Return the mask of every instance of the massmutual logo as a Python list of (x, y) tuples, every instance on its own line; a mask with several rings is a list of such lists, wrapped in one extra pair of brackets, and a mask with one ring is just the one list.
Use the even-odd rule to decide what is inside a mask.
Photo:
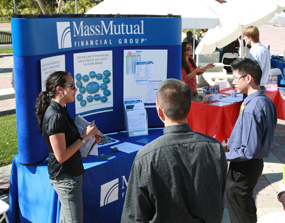
[(145, 33), (144, 20), (141, 20), (135, 23), (125, 21), (109, 20), (110, 21), (100, 20), (101, 21), (96, 20), (96, 23), (92, 24), (81, 21), (57, 22), (57, 26), (58, 48), (61, 49), (74, 47), (75, 48), (80, 48), (102, 46), (139, 45), (148, 40), (144, 37)]
[(70, 48), (72, 47), (71, 34), (70, 22), (57, 22), (57, 30), (58, 44), (58, 48), (61, 49), (66, 48)]
[(102, 185), (101, 184), (100, 203), (100, 207), (102, 207), (113, 202), (118, 200), (120, 197), (124, 197), (125, 195), (126, 188), (128, 183), (124, 175), (121, 179), (122, 181), (122, 186), (123, 187), (119, 188), (119, 178), (117, 178)]

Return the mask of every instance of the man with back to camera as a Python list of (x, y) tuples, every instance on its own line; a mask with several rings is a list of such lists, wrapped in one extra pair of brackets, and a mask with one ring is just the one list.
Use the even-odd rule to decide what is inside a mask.
[(257, 61), (262, 71), (262, 76), (260, 81), (260, 85), (262, 89), (263, 89), (268, 80), (271, 64), (271, 59), (269, 50), (263, 45), (260, 43), (259, 36), (259, 31), (257, 27), (253, 26), (249, 26), (243, 31), (244, 39), (247, 45), (251, 46), (250, 50), (248, 54), (248, 58)]
[(265, 90), (260, 90), (260, 81), (262, 73), (260, 66), (257, 62), (247, 58), (235, 60), (231, 65), (233, 70), (233, 84), (237, 92), (247, 95), (244, 101), (245, 107), (241, 112), (236, 122), (229, 139), (227, 145), (225, 143), (226, 158), (230, 163), (226, 187), (226, 192), (230, 218), (232, 223), (255, 223), (257, 220), (255, 203), (253, 197), (253, 190), (263, 170), (263, 158), (268, 156), (274, 137), (274, 131), (277, 121), (277, 112), (274, 104), (265, 94)]
[(219, 141), (209, 136), (198, 133), (192, 131), (187, 121), (187, 116), (189, 112), (191, 103), (191, 95), (189, 86), (185, 83), (176, 79), (167, 79), (161, 83), (157, 91), (156, 106), (157, 112), (159, 117), (165, 125), (164, 135), (151, 142), (139, 150), (134, 161), (130, 175), (121, 221), (123, 223), (133, 222), (176, 223), (189, 222), (193, 223), (198, 222), (221, 222), (223, 215), (224, 204), (223, 200), (225, 187), (226, 178), (227, 164), (222, 146)]

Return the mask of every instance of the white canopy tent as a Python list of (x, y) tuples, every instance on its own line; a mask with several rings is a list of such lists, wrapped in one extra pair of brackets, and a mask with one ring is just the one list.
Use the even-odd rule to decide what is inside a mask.
[[(213, 0), (156, 0), (105, 0), (100, 3), (85, 13), (85, 14), (104, 15), (150, 15), (165, 16), (170, 15), (177, 16), (181, 16), (182, 20), (182, 29), (194, 29), (195, 34), (195, 29), (207, 29), (216, 27), (220, 22), (220, 3)], [(193, 38), (193, 47), (195, 44), (195, 38)], [(195, 48), (192, 53), (195, 54)]]
[(219, 25), (220, 12), (219, 3), (213, 0), (170, 0), (105, 0), (100, 3), (85, 13), (85, 14), (106, 15), (149, 15), (168, 16), (166, 15), (181, 16), (182, 18), (182, 29), (191, 29), (213, 28)]
[[(251, 25), (259, 26), (265, 23), (272, 18), (275, 14), (275, 12), (281, 12), (285, 7), (285, 1), (283, 0), (259, 1), (261, 0), (232, 0), (225, 4), (222, 4), (222, 16), (220, 25), (213, 29), (208, 30), (208, 31), (196, 49), (196, 54), (206, 54), (214, 52), (216, 48), (221, 48), (227, 45), (241, 36), (244, 28)], [(243, 52), (240, 53), (243, 55)]]
[(280, 12), (282, 13), (275, 13), (275, 15), (272, 19), (267, 22), (268, 24), (272, 24), (276, 25), (279, 24), (284, 25), (285, 23), (285, 12)]

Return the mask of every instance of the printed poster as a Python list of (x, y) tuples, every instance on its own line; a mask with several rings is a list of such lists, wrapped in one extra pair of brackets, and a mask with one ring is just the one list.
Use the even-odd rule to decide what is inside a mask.
[(97, 113), (107, 112), (113, 110), (113, 72), (112, 55), (112, 51), (97, 51), (95, 52), (90, 52), (80, 53), (74, 54), (74, 78), (75, 84), (78, 90), (76, 96), (75, 103), (75, 107), (76, 115), (80, 115), (85, 116)]
[(157, 88), (161, 82), (167, 78), (167, 70), (168, 50), (124, 50), (124, 99), (141, 98), (145, 104), (146, 107), (154, 107), (155, 105), (156, 94)]
[(56, 71), (65, 71), (65, 55), (58, 55), (60, 56), (56, 56), (45, 58), (40, 60), (41, 66), (41, 83), (42, 91), (44, 91), (46, 90), (45, 85), (46, 80), (50, 74), (51, 74)]

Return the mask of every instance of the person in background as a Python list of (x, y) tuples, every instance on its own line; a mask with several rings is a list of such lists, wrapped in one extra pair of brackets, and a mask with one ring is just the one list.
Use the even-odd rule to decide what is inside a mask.
[(197, 82), (196, 75), (200, 75), (204, 73), (207, 69), (212, 68), (215, 66), (211, 63), (206, 66), (202, 68), (201, 67), (196, 65), (195, 61), (192, 57), (193, 53), (192, 46), (187, 42), (183, 42), (182, 45), (182, 59), (181, 76), (181, 80), (186, 83), (190, 87), (191, 93), (191, 99), (194, 101), (201, 101), (204, 99), (198, 95), (197, 88)]
[(199, 32), (198, 37), (198, 41), (200, 42), (203, 38), (207, 32), (209, 30), (207, 29), (203, 29)]
[(233, 84), (237, 92), (247, 95), (244, 101), (244, 108), (239, 115), (227, 144), (224, 144), (227, 159), (230, 163), (226, 187), (226, 193), (227, 201), (231, 223), (256, 223), (257, 220), (255, 203), (253, 197), (253, 190), (263, 170), (263, 158), (268, 157), (274, 137), (274, 131), (277, 121), (277, 113), (274, 103), (265, 94), (265, 90), (261, 90), (259, 85), (262, 73), (260, 66), (257, 62), (247, 58), (241, 59), (239, 58), (231, 64), (233, 71)]
[[(270, 223), (268, 222), (277, 223), (284, 223), (285, 217), (285, 212), (283, 211), (279, 212), (273, 212), (266, 214), (259, 218), (257, 223)], [(285, 185), (283, 182), (283, 178), (279, 183), (279, 192), (277, 196), (277, 200), (281, 203), (283, 210), (285, 210)]]
[(261, 68), (262, 72), (262, 76), (260, 81), (260, 85), (262, 89), (263, 89), (268, 80), (269, 75), (271, 66), (271, 58), (269, 50), (265, 46), (260, 43), (259, 36), (259, 31), (257, 27), (253, 26), (249, 26), (243, 31), (244, 39), (246, 43), (246, 44), (250, 46), (250, 50), (248, 54), (248, 58), (257, 61)]
[(279, 192), (277, 196), (277, 200), (282, 204), (283, 210), (285, 210), (285, 185), (284, 180), (281, 180), (278, 185), (279, 185)]
[(191, 104), (190, 90), (187, 84), (177, 79), (167, 79), (161, 83), (157, 91), (156, 106), (158, 116), (165, 125), (164, 134), (139, 150), (133, 163), (129, 179), (121, 221), (123, 223), (146, 222), (158, 223), (191, 222), (221, 222), (223, 216), (224, 202), (223, 200), (226, 180), (227, 164), (222, 146), (218, 140), (206, 135), (192, 131), (189, 124), (187, 122), (187, 118)]
[[(186, 35), (188, 35), (184, 38), (183, 42), (187, 42), (191, 44), (192, 46), (193, 44), (193, 40), (194, 40), (192, 31), (188, 31)], [(195, 37), (195, 50), (198, 44), (198, 42)]]
[[(229, 53), (234, 54), (234, 53), (238, 54), (239, 48), (239, 43), (238, 39), (234, 41), (224, 47), (223, 48), (220, 56), (221, 58), (221, 62), (226, 65), (230, 65), (236, 58), (229, 58), (225, 57), (223, 60), (223, 56), (225, 53)], [(226, 66), (225, 65), (224, 70), (225, 68), (228, 74), (232, 73), (231, 67), (230, 66)]]
[(45, 141), (49, 150), (48, 169), (51, 182), (58, 196), (61, 203), (60, 218), (60, 222), (80, 223), (83, 222), (83, 210), (82, 187), (82, 175), (84, 171), (79, 149), (86, 141), (92, 137), (95, 137), (98, 144), (103, 136), (94, 124), (94, 120), (89, 126), (87, 126), (80, 136), (73, 119), (69, 115), (65, 105), (68, 103), (74, 102), (77, 90), (72, 77), (69, 73), (62, 71), (58, 71), (51, 74), (46, 81), (46, 90), (40, 93), (36, 102), (36, 114), (38, 121), (38, 126), (42, 133)]

